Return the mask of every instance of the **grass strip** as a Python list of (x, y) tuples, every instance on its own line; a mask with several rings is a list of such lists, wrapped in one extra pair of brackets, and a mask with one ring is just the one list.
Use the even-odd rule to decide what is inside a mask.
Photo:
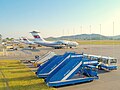
[[(36, 76), (32, 71), (23, 64), (20, 61), (16, 60), (0, 60), (0, 71), (3, 73), (0, 73), (0, 90), (7, 90), (8, 87), (9, 89), (10, 90), (56, 90), (53, 88), (51, 88), (46, 85), (43, 79), (41, 79), (37, 77)], [(7, 84), (8, 82), (8, 86)]]

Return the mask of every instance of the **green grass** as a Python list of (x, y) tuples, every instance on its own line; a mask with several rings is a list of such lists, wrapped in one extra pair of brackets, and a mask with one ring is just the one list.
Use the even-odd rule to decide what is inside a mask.
[(5, 89), (1, 89), (1, 88), (6, 87), (5, 84), (4, 80), (3, 82), (3, 77), (1, 72), (0, 75), (0, 89), (3, 90)]
[[(0, 90), (7, 90), (7, 88), (9, 88), (11, 90), (56, 90), (53, 88), (51, 88), (46, 85), (43, 79), (37, 78), (35, 74), (28, 68), (17, 60), (0, 60), (0, 71), (4, 74), (3, 76), (0, 72)], [(8, 87), (7, 86), (6, 82), (7, 84), (8, 82)], [(5, 75), (5, 80), (4, 78)]]
[(88, 44), (95, 45), (120, 45), (120, 40), (77, 40), (77, 42), (81, 45), (90, 45)]

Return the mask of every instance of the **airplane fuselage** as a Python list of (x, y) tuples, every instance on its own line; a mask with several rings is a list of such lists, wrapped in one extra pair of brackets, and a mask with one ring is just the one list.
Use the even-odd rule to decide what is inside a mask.
[(43, 46), (56, 48), (62, 48), (66, 46), (61, 44), (60, 43), (47, 41), (35, 41), (35, 43)]

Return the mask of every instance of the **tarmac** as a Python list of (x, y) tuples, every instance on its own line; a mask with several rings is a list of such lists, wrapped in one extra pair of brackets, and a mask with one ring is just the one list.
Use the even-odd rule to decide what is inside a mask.
[[(120, 90), (120, 45), (81, 45), (76, 48), (69, 49), (65, 48), (67, 49), (55, 49), (47, 47), (41, 47), (35, 50), (24, 49), (20, 49), (17, 51), (7, 51), (7, 55), (5, 56), (0, 56), (0, 60), (7, 59), (14, 60), (12, 59), (16, 60), (14, 59), (23, 60), (33, 60), (35, 56), (36, 55), (40, 55), (40, 56), (45, 54), (46, 52), (51, 51), (55, 52), (57, 54), (62, 54), (68, 51), (73, 51), (77, 53), (84, 53), (97, 55), (108, 56), (114, 57), (118, 59), (118, 69), (110, 72), (99, 71), (99, 79), (97, 80), (95, 80), (91, 82), (83, 83), (72, 85), (55, 88), (58, 90)], [(35, 68), (29, 63), (24, 64), (31, 68), (32, 71), (34, 71), (38, 68)]]

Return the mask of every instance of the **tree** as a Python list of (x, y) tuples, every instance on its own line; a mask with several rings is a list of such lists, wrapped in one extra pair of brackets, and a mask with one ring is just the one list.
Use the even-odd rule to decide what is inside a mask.
[(15, 40), (13, 39), (15, 38), (11, 38), (7, 37), (6, 40), (9, 41)]

